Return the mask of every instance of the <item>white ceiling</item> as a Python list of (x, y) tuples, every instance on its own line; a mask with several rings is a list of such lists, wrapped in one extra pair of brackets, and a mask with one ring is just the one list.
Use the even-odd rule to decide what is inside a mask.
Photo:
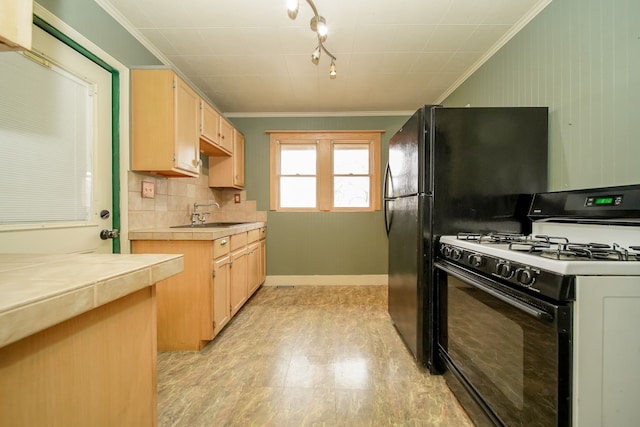
[(325, 17), (329, 30), (326, 48), (337, 57), (337, 79), (329, 79), (330, 58), (323, 54), (318, 65), (311, 63), (311, 54), (317, 44), (317, 38), (308, 25), (313, 11), (304, 0), (300, 0), (300, 11), (295, 21), (288, 18), (285, 0), (95, 0), (165, 63), (171, 66), (199, 89), (224, 115), (235, 116), (322, 113), (389, 113), (412, 112), (422, 104), (439, 103), (552, 0), (314, 0), (319, 14)]

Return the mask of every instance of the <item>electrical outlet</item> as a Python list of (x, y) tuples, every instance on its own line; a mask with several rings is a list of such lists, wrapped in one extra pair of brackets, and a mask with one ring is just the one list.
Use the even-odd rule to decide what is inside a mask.
[(148, 198), (152, 199), (155, 198), (155, 184), (152, 182), (142, 181), (142, 198)]
[(240, 198), (240, 194), (234, 194), (234, 202), (237, 203), (235, 204), (240, 203), (241, 199)]

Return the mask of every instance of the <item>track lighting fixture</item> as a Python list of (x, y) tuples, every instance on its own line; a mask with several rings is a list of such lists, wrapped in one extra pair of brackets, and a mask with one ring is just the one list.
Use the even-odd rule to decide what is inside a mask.
[[(316, 7), (312, 0), (305, 0), (309, 5), (315, 15), (311, 18), (310, 24), (311, 30), (317, 35), (318, 41), (318, 45), (311, 55), (312, 62), (317, 65), (319, 62), (322, 52), (325, 52), (331, 59), (331, 63), (329, 71), (329, 75), (331, 79), (335, 79), (337, 75), (336, 65), (335, 64), (336, 58), (332, 53), (328, 51), (324, 44), (327, 38), (328, 33), (328, 29), (325, 18), (319, 15)], [(299, 9), (299, 0), (287, 0), (288, 16), (292, 19), (296, 19)]]
[(320, 46), (319, 44), (314, 51), (311, 56), (312, 60), (313, 63), (317, 65), (319, 61), (321, 55), (321, 51)]

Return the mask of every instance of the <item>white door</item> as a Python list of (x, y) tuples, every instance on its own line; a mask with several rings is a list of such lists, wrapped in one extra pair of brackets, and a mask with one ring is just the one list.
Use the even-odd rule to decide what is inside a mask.
[(0, 253), (31, 253), (112, 252), (112, 239), (100, 239), (100, 231), (112, 229), (112, 159), (111, 140), (112, 118), (111, 74), (76, 51), (34, 26), (33, 31), (33, 51), (41, 57), (38, 62), (20, 53), (8, 52), (0, 54), (0, 148), (3, 154), (0, 164)]

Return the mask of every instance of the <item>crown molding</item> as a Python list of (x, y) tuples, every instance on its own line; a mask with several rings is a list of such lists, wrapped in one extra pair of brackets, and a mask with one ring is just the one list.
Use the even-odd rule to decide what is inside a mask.
[(502, 37), (475, 63), (435, 101), (435, 104), (440, 104), (460, 86), (483, 65), (505, 45), (530, 22), (553, 1), (551, 0), (541, 0), (529, 10), (529, 12), (510, 28), (510, 30)]

